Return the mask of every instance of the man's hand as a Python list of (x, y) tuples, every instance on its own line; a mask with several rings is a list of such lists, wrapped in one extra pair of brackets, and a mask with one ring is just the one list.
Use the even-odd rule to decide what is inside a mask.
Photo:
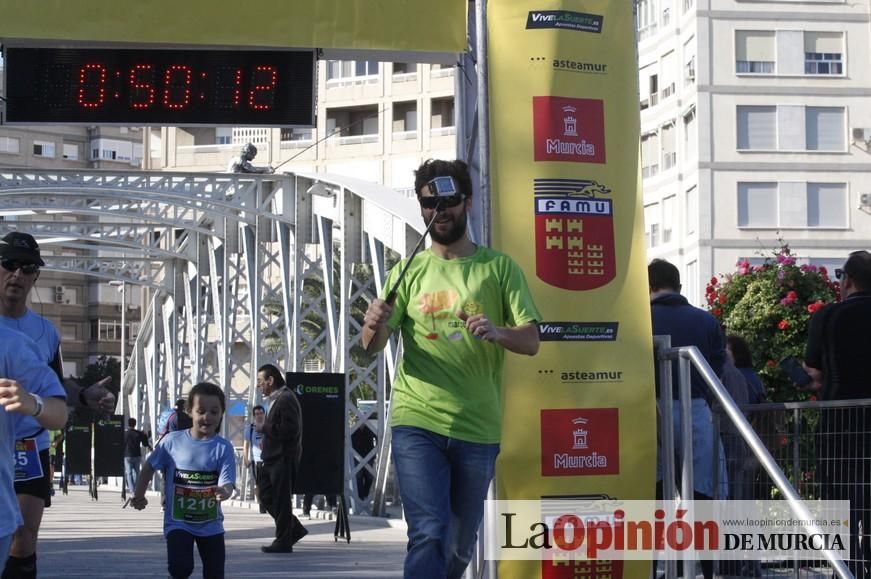
[(361, 335), (361, 344), (366, 351), (373, 353), (381, 351), (386, 345), (389, 340), (390, 332), (387, 323), (393, 312), (393, 305), (384, 300), (376, 298), (371, 301), (364, 317)]
[(232, 496), (233, 486), (229, 484), (224, 485), (215, 487), (215, 496), (218, 501), (224, 501), (228, 499)]
[(802, 366), (811, 378), (811, 381), (803, 390), (816, 392), (822, 389), (823, 385), (824, 376), (821, 370), (808, 366), (802, 361)]
[(4, 407), (7, 412), (15, 412), (29, 416), (33, 414), (36, 410), (36, 402), (32, 395), (17, 381), (3, 378), (0, 378), (0, 406)]
[(86, 387), (83, 391), (82, 396), (88, 407), (99, 413), (106, 414), (110, 414), (115, 411), (116, 402), (115, 395), (106, 388), (111, 382), (111, 377), (105, 377), (99, 381)]
[(502, 332), (500, 327), (496, 326), (483, 314), (477, 314), (470, 316), (462, 310), (458, 310), (456, 314), (459, 319), (464, 322), (467, 330), (474, 336), (481, 339), (492, 342), (499, 342), (502, 337)]
[(393, 306), (381, 299), (375, 298), (370, 304), (364, 317), (363, 324), (364, 328), (368, 328), (376, 333), (391, 317), (393, 310)]

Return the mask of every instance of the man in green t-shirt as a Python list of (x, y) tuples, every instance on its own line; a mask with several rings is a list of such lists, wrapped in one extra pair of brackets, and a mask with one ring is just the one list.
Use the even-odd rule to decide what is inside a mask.
[[(373, 299), (364, 318), (362, 345), (372, 352), (383, 350), (394, 330), (401, 330), (404, 353), (393, 385), (391, 404), (392, 450), (408, 528), (409, 543), (405, 563), (405, 578), (460, 578), (471, 558), (499, 448), (501, 425), (501, 380), (505, 349), (518, 354), (536, 355), (539, 345), (537, 322), (541, 319), (520, 268), (510, 257), (472, 242), (467, 233), (467, 215), (471, 208), (472, 183), (466, 164), (461, 161), (428, 160), (415, 171), (415, 189), (425, 223), (435, 218), (431, 231), (432, 246), (414, 259), (397, 287), (395, 302)], [(404, 261), (392, 270), (385, 284), (385, 296), (398, 280)]]

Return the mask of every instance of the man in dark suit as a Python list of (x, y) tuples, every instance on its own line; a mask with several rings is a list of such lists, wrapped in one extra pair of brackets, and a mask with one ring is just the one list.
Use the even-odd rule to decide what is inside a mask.
[(291, 496), (293, 479), (298, 467), (302, 452), (302, 422), (301, 409), (295, 394), (287, 387), (281, 372), (274, 365), (268, 364), (258, 369), (257, 386), (269, 408), (263, 427), (262, 467), (259, 481), (261, 503), (273, 518), (276, 526), (275, 539), (271, 544), (260, 548), (265, 553), (291, 553), (294, 544), (308, 533), (292, 511)]

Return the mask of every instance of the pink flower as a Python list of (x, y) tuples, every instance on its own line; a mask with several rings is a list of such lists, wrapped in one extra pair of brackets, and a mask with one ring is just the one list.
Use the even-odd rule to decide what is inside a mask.
[(778, 324), (778, 328), (783, 331), (789, 328), (789, 324), (790, 325), (788, 321), (784, 319), (782, 319)]
[(796, 301), (798, 296), (795, 291), (789, 291), (784, 298), (780, 300), (780, 304), (786, 306), (790, 305)]
[(768, 366), (766, 367), (772, 368), (776, 366), (776, 362), (772, 359), (769, 359), (766, 364)]
[(823, 302), (819, 300), (815, 302), (807, 305), (807, 310), (810, 314), (814, 314), (815, 313), (824, 306)]

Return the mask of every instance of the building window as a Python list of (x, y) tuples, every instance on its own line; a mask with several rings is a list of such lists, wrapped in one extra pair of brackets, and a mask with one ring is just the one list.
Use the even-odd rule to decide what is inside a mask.
[(346, 145), (370, 143), (378, 142), (379, 112), (377, 106), (358, 107), (327, 109), (327, 118), (326, 135), (332, 135), (329, 140), (333, 144)]
[(845, 183), (766, 182), (764, 183), (738, 183), (738, 226), (746, 228), (772, 228), (777, 227), (800, 228), (847, 228), (847, 187)]
[(777, 183), (738, 183), (738, 227), (777, 227)]
[(662, 202), (662, 213), (663, 217), (662, 224), (662, 243), (666, 244), (671, 242), (673, 237), (674, 224), (676, 220), (676, 195), (671, 195), (671, 196), (664, 198)]
[(416, 135), (417, 129), (417, 101), (408, 101), (406, 102), (394, 102), (393, 107), (392, 130), (394, 138), (412, 138)]
[(338, 80), (377, 76), (379, 72), (379, 61), (354, 61), (332, 60), (327, 62), (327, 80)]
[(846, 151), (846, 138), (845, 109), (840, 107), (805, 107), (806, 149), (824, 151)]
[(649, 77), (649, 103), (651, 107), (658, 104), (658, 75), (654, 74)]
[(63, 158), (67, 160), (79, 160), (79, 147), (77, 144), (73, 144), (63, 143)]
[(673, 122), (662, 127), (661, 132), (662, 166), (664, 171), (676, 166), (677, 157), (675, 133), (675, 126)]
[(777, 144), (776, 124), (777, 112), (776, 106), (737, 106), (737, 150), (776, 150)]
[(694, 234), (697, 230), (696, 225), (698, 218), (698, 200), (697, 187), (694, 186), (686, 191), (685, 202), (685, 219), (685, 230), (687, 236)]
[(13, 137), (8, 137), (0, 136), (0, 153), (20, 154), (20, 139)]
[(660, 227), (660, 207), (658, 203), (655, 203), (644, 207), (645, 231), (647, 246), (649, 248), (655, 247), (660, 243), (659, 239)]
[(697, 141), (696, 112), (695, 105), (683, 115), (684, 147), (685, 157), (688, 159), (697, 157), (697, 149), (696, 147)]
[(305, 141), (309, 141), (313, 140), (313, 129), (285, 128), (280, 129), (280, 139), (282, 142)]
[(417, 71), (418, 63), (398, 62), (393, 62), (393, 75), (408, 75), (415, 74)]
[(642, 178), (649, 178), (659, 173), (659, 166), (658, 162), (660, 153), (659, 142), (659, 138), (657, 133), (650, 133), (641, 136), (641, 151), (642, 173)]
[(435, 98), (431, 100), (431, 128), (435, 131), (441, 129), (446, 129), (455, 127), (454, 110), (454, 101), (453, 97), (446, 97), (444, 98)]
[(805, 52), (805, 75), (843, 75), (843, 34), (827, 32), (805, 32), (804, 36)]
[(775, 33), (767, 31), (736, 31), (736, 74), (773, 74), (775, 70), (775, 56), (776, 52)]
[(695, 54), (685, 63), (684, 70), (684, 79), (685, 85), (690, 85), (695, 83), (696, 75), (696, 69)]
[(51, 142), (39, 141), (34, 141), (33, 146), (33, 155), (38, 156), (51, 158), (55, 158), (55, 143)]

